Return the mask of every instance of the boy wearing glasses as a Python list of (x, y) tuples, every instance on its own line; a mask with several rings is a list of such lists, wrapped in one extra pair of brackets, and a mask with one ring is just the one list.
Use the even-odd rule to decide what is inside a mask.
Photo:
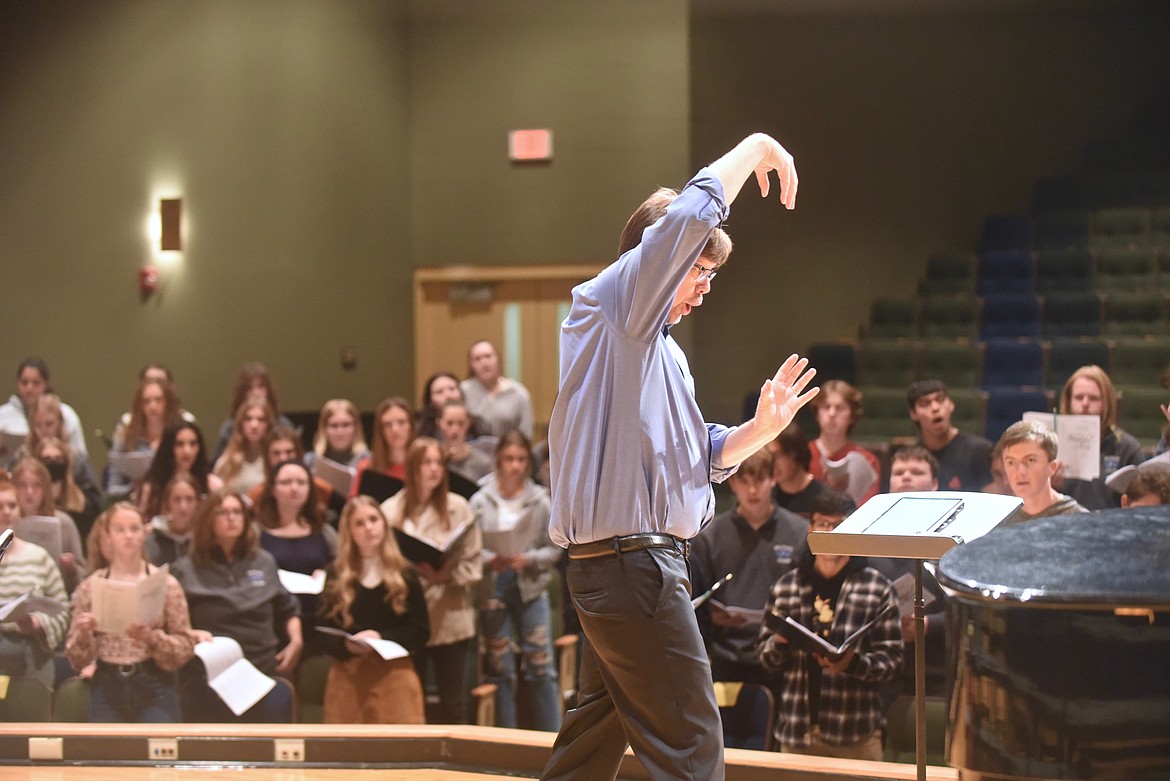
[(618, 260), (573, 291), (572, 307), (560, 330), (560, 387), (549, 428), (552, 488), (551, 539), (567, 550), (566, 581), (587, 641), (582, 651), (577, 705), (567, 713), (542, 778), (593, 781), (615, 778), (628, 743), (652, 779), (723, 780), (722, 729), (707, 658), (692, 605), (687, 563), (690, 541), (714, 514), (711, 481), (723, 481), (741, 461), (767, 444), (815, 394), (806, 361), (793, 354), (763, 386), (754, 417), (736, 428), (706, 423), (698, 407), (686, 356), (667, 331), (703, 302), (713, 278), (730, 253), (731, 242), (719, 227), (743, 184), (754, 173), (763, 196), (770, 191), (769, 173), (777, 172), (782, 203), (794, 208), (797, 182), (792, 156), (774, 138), (754, 133), (694, 177), (681, 192), (658, 190), (635, 211), (621, 234)]
[[(870, 566), (864, 557), (822, 554), (816, 556), (806, 550), (795, 569), (778, 579), (772, 590), (772, 611), (780, 616), (790, 616), (835, 646), (886, 610), (883, 618), (838, 662), (794, 648), (784, 637), (767, 631), (760, 648), (760, 660), (766, 670), (781, 676), (775, 738), (782, 752), (881, 761), (882, 753), (881, 729), (885, 718), (880, 696), (882, 684), (895, 678), (903, 666), (903, 644), (896, 605), (897, 599), (889, 580)], [(831, 531), (857, 508), (849, 496), (828, 490), (815, 499), (811, 525), (812, 531)]]

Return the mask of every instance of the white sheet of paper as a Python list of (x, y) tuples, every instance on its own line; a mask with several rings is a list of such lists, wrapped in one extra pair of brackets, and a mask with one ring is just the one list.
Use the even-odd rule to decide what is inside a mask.
[(318, 595), (323, 592), (325, 581), (325, 571), (320, 571), (314, 576), (282, 569), (278, 569), (278, 577), (285, 590), (292, 594)]
[(18, 520), (15, 528), (16, 536), (20, 539), (34, 544), (44, 548), (55, 562), (59, 560), (62, 552), (62, 535), (61, 520), (54, 516), (28, 516)]
[(95, 578), (92, 582), (93, 596), (91, 609), (96, 621), (98, 630), (107, 633), (121, 633), (134, 623), (145, 624), (163, 613), (165, 603), (168, 566), (164, 565), (142, 580), (132, 584), (115, 581), (104, 578)]
[(140, 451), (124, 452), (111, 450), (108, 454), (109, 466), (134, 481), (140, 481), (149, 469), (153, 461), (155, 455), (153, 451)]
[(246, 712), (275, 687), (275, 680), (263, 674), (244, 657), (240, 645), (232, 638), (217, 636), (210, 641), (196, 644), (194, 650), (203, 662), (207, 673), (209, 687), (214, 691), (236, 716)]
[[(911, 573), (905, 573), (892, 582), (899, 604), (899, 611), (901, 616), (914, 616), (915, 580)], [(935, 595), (924, 588), (923, 593), (924, 610), (929, 607), (936, 599)]]
[(363, 637), (359, 638), (341, 629), (325, 626), (317, 626), (316, 630), (324, 634), (343, 637), (351, 641), (368, 645), (385, 660), (409, 657), (409, 652), (397, 642), (379, 638), (375, 639)]
[(1064, 477), (1072, 479), (1091, 480), (1100, 477), (1100, 417), (1095, 415), (1068, 415), (1040, 412), (1025, 412), (1023, 420), (1040, 422), (1056, 433), (1059, 441), (1057, 458), (1064, 465)]
[(348, 496), (354, 479), (356, 475), (356, 469), (324, 457), (320, 457), (315, 460), (313, 468), (314, 475), (325, 480), (343, 497)]

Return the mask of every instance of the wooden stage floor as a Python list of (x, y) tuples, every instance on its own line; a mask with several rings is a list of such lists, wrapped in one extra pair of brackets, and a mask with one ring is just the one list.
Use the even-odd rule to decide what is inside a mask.
[(266, 768), (175, 767), (169, 768), (87, 767), (5, 767), (0, 770), (0, 775), (7, 781), (203, 781), (286, 781), (499, 781), (500, 775), (459, 771), (431, 769), (393, 769), (363, 770)]
[[(550, 733), (468, 726), (238, 725), (163, 725), (36, 723), (0, 724), (0, 781), (200, 781), (213, 777), (217, 781), (461, 781), (509, 778), (538, 778), (556, 736)], [(911, 781), (917, 777), (914, 765), (850, 760), (728, 749), (726, 753), (727, 781)], [(628, 750), (618, 775), (619, 781), (644, 781), (648, 776)], [(928, 781), (957, 781), (957, 772), (951, 768), (927, 767)], [(292, 740), (303, 762), (276, 761)], [(162, 760), (150, 758), (161, 740), (169, 744), (170, 758)]]

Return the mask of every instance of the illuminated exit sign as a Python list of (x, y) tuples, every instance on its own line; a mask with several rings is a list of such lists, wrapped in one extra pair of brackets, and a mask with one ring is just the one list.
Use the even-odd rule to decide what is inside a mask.
[(509, 130), (508, 139), (509, 157), (511, 161), (521, 162), (538, 161), (551, 161), (553, 154), (553, 146), (552, 131), (548, 129)]

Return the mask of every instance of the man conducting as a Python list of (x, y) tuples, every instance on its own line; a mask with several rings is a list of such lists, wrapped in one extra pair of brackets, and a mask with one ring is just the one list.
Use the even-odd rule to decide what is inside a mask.
[(549, 535), (567, 551), (567, 585), (587, 639), (582, 656), (577, 705), (567, 714), (543, 774), (544, 779), (614, 779), (628, 742), (652, 779), (718, 780), (724, 777), (722, 733), (707, 657), (692, 606), (686, 558), (690, 539), (711, 519), (715, 504), (709, 481), (723, 481), (742, 460), (772, 440), (816, 393), (807, 361), (791, 355), (762, 387), (754, 417), (736, 428), (703, 422), (686, 357), (666, 330), (701, 304), (732, 245), (720, 226), (745, 180), (754, 172), (763, 197), (770, 192), (769, 172), (776, 171), (783, 205), (794, 208), (798, 180), (791, 155), (770, 136), (755, 133), (696, 175), (680, 192), (659, 189), (634, 212), (621, 235), (618, 261), (573, 290), (573, 305), (561, 328), (560, 388), (549, 429), (553, 506)]

